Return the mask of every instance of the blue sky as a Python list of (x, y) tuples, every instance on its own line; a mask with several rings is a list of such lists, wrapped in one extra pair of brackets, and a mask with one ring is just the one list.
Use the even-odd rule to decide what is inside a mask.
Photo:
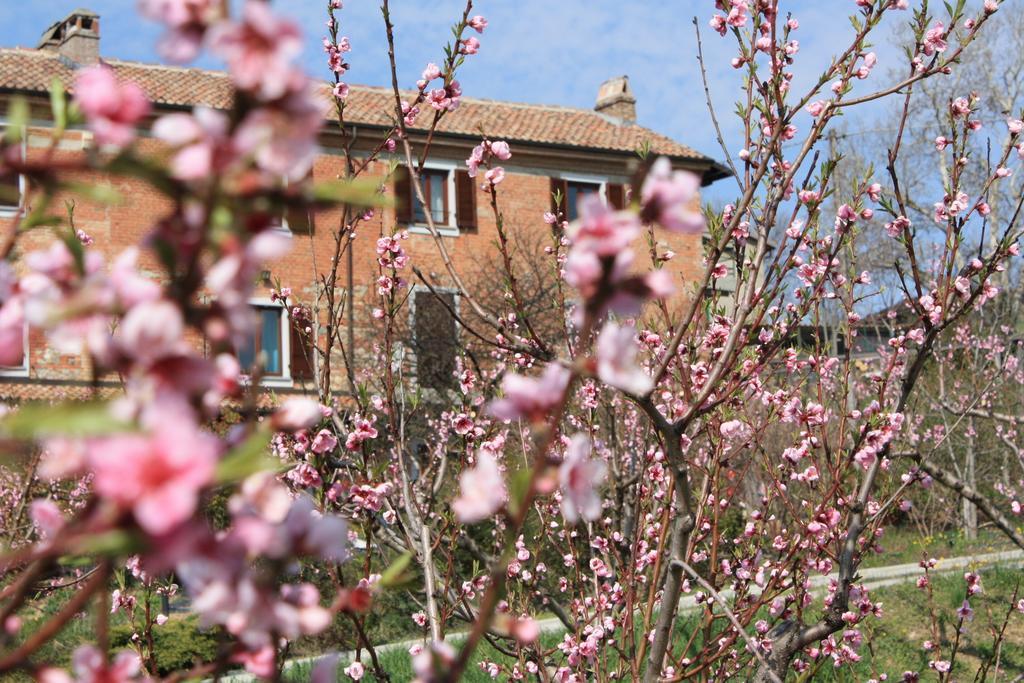
[[(466, 96), (591, 108), (600, 82), (614, 75), (628, 74), (638, 100), (638, 121), (717, 159), (721, 157), (707, 113), (695, 58), (694, 13), (701, 27), (713, 94), (728, 139), (740, 140), (733, 110), (741, 78), (729, 65), (734, 43), (717, 35), (706, 26), (714, 4), (709, 0), (479, 0), (474, 10), (491, 20), (479, 54), (468, 59), (460, 76)], [(0, 2), (0, 45), (33, 47), (45, 26), (83, 4), (101, 15), (101, 52), (104, 57), (157, 62), (152, 46), (160, 28), (136, 16), (134, 0), (48, 0), (33, 2)], [(401, 83), (410, 87), (427, 61), (441, 62), (450, 25), (461, 12), (465, 0), (392, 0)], [(853, 0), (795, 0), (783, 4), (801, 21), (799, 61), (795, 70), (797, 86), (813, 79), (812, 66), (820, 68), (836, 48), (853, 36), (846, 16), (854, 7)], [(379, 0), (346, 0), (340, 15), (343, 32), (352, 40), (350, 82), (374, 85), (390, 84)], [(319, 40), (325, 33), (325, 0), (277, 0), (274, 6), (299, 21), (308, 38), (303, 61), (310, 73), (326, 75)], [(882, 43), (876, 48), (881, 59), (871, 86), (881, 85), (898, 52)], [(725, 201), (736, 188), (728, 181), (720, 181), (708, 196)], [(847, 122), (850, 128), (869, 127), (869, 121)], [(909, 19), (909, 13), (899, 13), (899, 20)], [(888, 37), (892, 32), (883, 29), (879, 36)]]

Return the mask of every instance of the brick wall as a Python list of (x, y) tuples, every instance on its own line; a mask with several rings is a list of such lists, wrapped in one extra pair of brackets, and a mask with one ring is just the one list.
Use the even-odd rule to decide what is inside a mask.
[[(89, 173), (75, 179), (87, 185), (108, 186), (120, 195), (122, 203), (112, 206), (100, 205), (79, 194), (59, 197), (52, 210), (62, 214), (63, 201), (74, 201), (74, 225), (88, 233), (109, 262), (125, 248), (139, 243), (154, 223), (171, 208), (165, 198), (141, 182)], [(28, 377), (0, 376), (0, 398), (51, 398), (88, 393), (91, 374), (83, 357), (62, 355), (48, 345), (42, 333), (31, 331)], [(541, 245), (550, 239), (550, 228), (541, 218), (550, 205), (550, 169), (528, 168), (509, 163), (505, 180), (499, 187), (499, 204), (504, 216), (506, 231), (518, 244)], [(340, 208), (317, 213), (311, 235), (296, 235), (292, 252), (271, 266), (271, 281), (278, 279), (292, 290), (300, 303), (312, 303), (317, 291), (317, 274), (328, 272), (335, 249), (334, 237), (343, 219)], [(352, 298), (357, 359), (369, 362), (375, 326), (370, 313), (375, 304), (377, 270), (375, 247), (376, 237), (397, 231), (394, 209), (377, 210), (373, 219), (360, 224), (352, 255), (354, 292)], [(497, 263), (497, 230), (488, 195), (477, 187), (477, 233), (442, 238), (455, 267), (479, 300), (502, 296), (503, 284), (488, 277), (481, 264)], [(665, 266), (674, 274), (681, 290), (669, 307), (677, 309), (701, 271), (701, 237), (670, 235), (662, 231), (656, 233), (660, 250), (671, 249), (678, 255)], [(453, 284), (431, 235), (413, 234), (405, 244), (413, 262), (436, 286), (449, 287)], [(55, 159), (66, 160), (85, 153), (91, 142), (88, 133), (71, 131), (61, 140)], [(335, 179), (344, 173), (343, 158), (326, 152), (314, 163), (314, 181)], [(31, 129), (26, 144), (28, 157), (37, 158), (49, 147), (50, 130)], [(19, 254), (46, 246), (54, 237), (45, 229), (39, 229), (19, 239)], [(649, 249), (644, 235), (635, 246), (638, 268), (649, 268)], [(343, 257), (338, 265), (340, 288), (346, 288), (348, 280), (348, 259)], [(605, 178), (612, 182), (625, 182), (624, 169), (610, 167)], [(158, 272), (152, 257), (145, 255), (141, 261), (142, 270), (157, 276)], [(344, 389), (344, 373), (339, 363), (333, 375), (335, 389)], [(141, 152), (159, 153), (154, 140), (142, 140)], [(446, 161), (462, 164), (465, 155), (455, 147)], [(368, 174), (380, 176), (387, 170), (383, 162), (370, 166)], [(11, 230), (13, 218), (0, 215), (0, 230)], [(269, 287), (262, 283), (255, 296), (269, 297)], [(602, 175), (592, 167), (587, 172), (594, 176)], [(410, 268), (406, 277), (415, 280)]]

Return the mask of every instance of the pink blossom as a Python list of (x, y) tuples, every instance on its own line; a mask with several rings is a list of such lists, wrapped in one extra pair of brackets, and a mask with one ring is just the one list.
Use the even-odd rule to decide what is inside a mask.
[(16, 296), (7, 300), (0, 308), (0, 366), (14, 367), (22, 364), (25, 351), (24, 341), (25, 333), (25, 323), (22, 300)]
[(183, 63), (193, 60), (199, 53), (204, 35), (209, 26), (220, 18), (222, 3), (218, 0), (140, 0), (139, 4), (140, 12), (149, 18), (165, 24), (168, 29), (157, 42), (157, 50), (164, 59), (176, 63)]
[(944, 39), (945, 33), (945, 28), (943, 22), (935, 22), (932, 27), (927, 30), (924, 35), (924, 55), (931, 56), (937, 52), (944, 52), (947, 48), (947, 43)]
[(620, 326), (612, 322), (607, 322), (601, 332), (596, 343), (597, 371), (599, 378), (610, 385), (637, 396), (644, 396), (653, 389), (653, 382), (649, 375), (637, 364), (638, 347), (636, 341), (636, 329), (631, 326)]
[(893, 238), (901, 237), (906, 230), (910, 227), (911, 223), (905, 216), (899, 216), (892, 221), (885, 224), (885, 228), (888, 235)]
[[(316, 86), (303, 77), (291, 80), (281, 104), (276, 107), (262, 107), (251, 112), (241, 123), (235, 133), (234, 143), (239, 153), (252, 158), (260, 169), (277, 178), (285, 178), (295, 182), (301, 181), (309, 173), (318, 152), (317, 135), (322, 125), (325, 111), (325, 103)], [(247, 6), (261, 5), (266, 3), (248, 3)]]
[(334, 97), (340, 100), (345, 100), (348, 96), (350, 91), (350, 87), (347, 83), (343, 82), (337, 82), (332, 91)]
[(507, 142), (503, 141), (495, 141), (490, 143), (489, 144), (489, 149), (492, 155), (498, 159), (506, 162), (511, 156), (510, 148)]
[(473, 421), (468, 415), (460, 414), (452, 419), (452, 427), (455, 432), (460, 435), (467, 435), (473, 431)]
[(807, 105), (806, 110), (811, 116), (816, 118), (821, 115), (825, 108), (827, 104), (827, 102), (823, 100), (817, 100)]
[(365, 671), (364, 666), (359, 662), (354, 662), (344, 669), (344, 673), (352, 679), (357, 681), (363, 678)]
[(276, 430), (293, 432), (311, 428), (320, 423), (324, 416), (322, 408), (318, 402), (311, 399), (299, 397), (286, 400), (274, 414), (271, 420), (272, 427)]
[(169, 301), (161, 300), (152, 302), (143, 302), (129, 310), (122, 320), (116, 335), (119, 344), (127, 355), (132, 356), (140, 363), (150, 364), (166, 356), (181, 352), (185, 327), (183, 316), (179, 308)]
[(958, 97), (953, 100), (951, 104), (951, 110), (954, 116), (965, 117), (969, 115), (971, 110), (969, 101), (964, 97)]
[(740, 442), (749, 440), (752, 435), (751, 427), (746, 423), (740, 420), (731, 420), (723, 423), (720, 428), (720, 432), (723, 438), (731, 442)]
[(337, 447), (338, 441), (332, 432), (327, 429), (321, 429), (312, 441), (311, 449), (314, 453), (321, 454), (327, 453), (332, 451)]
[(51, 538), (62, 529), (66, 522), (64, 516), (57, 505), (51, 499), (35, 499), (30, 505), (30, 516), (34, 525), (39, 531), (42, 538)]
[(233, 80), (239, 88), (253, 92), (264, 100), (276, 100), (285, 94), (294, 76), (294, 68), (290, 62), (302, 51), (301, 34), (297, 25), (291, 21), (277, 16), (271, 11), (269, 2), (245, 2), (242, 11), (242, 20), (238, 22), (223, 22), (213, 27), (210, 32), (210, 50), (226, 61)]
[(470, 37), (463, 40), (460, 49), (460, 53), (467, 55), (477, 54), (480, 47), (480, 41), (474, 37)]
[(571, 376), (569, 371), (556, 363), (549, 363), (538, 378), (533, 378), (513, 373), (507, 373), (502, 380), (503, 397), (491, 403), (490, 410), (492, 414), (500, 419), (510, 420), (524, 418), (536, 422), (543, 422), (552, 408), (560, 402), (567, 388)]
[(135, 137), (135, 126), (150, 112), (150, 104), (140, 87), (132, 83), (119, 81), (110, 67), (98, 65), (83, 69), (76, 78), (74, 87), (75, 99), (99, 143), (120, 146), (130, 144)]
[(660, 156), (652, 166), (641, 188), (641, 199), (644, 206), (643, 214), (656, 220), (667, 230), (684, 234), (701, 234), (704, 229), (704, 219), (699, 206), (700, 177), (688, 171), (673, 171), (669, 159)]
[(219, 449), (217, 438), (192, 425), (169, 420), (150, 435), (127, 434), (101, 438), (89, 443), (87, 457), (89, 465), (95, 476), (94, 487), (100, 496), (132, 510), (137, 522), (145, 531), (157, 535), (165, 533), (192, 516), (197, 504), (199, 491), (212, 480)]
[(371, 420), (361, 418), (357, 416), (354, 421), (354, 430), (346, 437), (346, 448), (349, 450), (358, 450), (361, 444), (378, 436), (378, 432)]
[(222, 173), (236, 161), (238, 155), (228, 135), (229, 121), (224, 113), (198, 106), (191, 114), (178, 113), (166, 115), (157, 120), (152, 128), (155, 137), (178, 149), (171, 163), (171, 172), (179, 179), (187, 182), (205, 180), (214, 174)]
[(487, 19), (480, 15), (475, 15), (467, 23), (467, 25), (482, 34), (488, 25)]
[(242, 664), (249, 673), (262, 678), (271, 678), (276, 671), (275, 650), (273, 646), (267, 645), (252, 650), (235, 654), (232, 658), (232, 661)]
[[(119, 652), (110, 665), (101, 651), (93, 645), (81, 645), (72, 656), (72, 669), (75, 673), (75, 680), (79, 683), (126, 683), (130, 681), (137, 681), (142, 668), (142, 662), (135, 652)], [(47, 679), (47, 683), (58, 683), (62, 681), (71, 681), (70, 677), (62, 673), (58, 674), (54, 672), (51, 678)]]
[(603, 460), (591, 458), (591, 445), (589, 437), (585, 434), (580, 433), (573, 436), (567, 449), (565, 457), (559, 468), (558, 477), (562, 497), (561, 506), (564, 518), (571, 524), (582, 518), (591, 522), (601, 517), (602, 501), (597, 489), (605, 478), (607, 467)]
[(540, 626), (535, 620), (529, 617), (521, 617), (513, 621), (509, 630), (511, 635), (519, 642), (525, 644), (530, 644), (535, 642), (540, 634)]
[(426, 67), (422, 73), (422, 81), (429, 82), (440, 77), (441, 75), (441, 68), (436, 64), (432, 62), (426, 65)]
[(569, 235), (573, 242), (573, 251), (591, 252), (599, 256), (610, 256), (621, 252), (635, 239), (641, 230), (640, 221), (634, 213), (627, 211), (613, 211), (595, 194), (584, 195), (579, 204), (580, 218), (570, 226)]
[(488, 170), (485, 174), (485, 178), (491, 186), (501, 183), (505, 177), (505, 171), (503, 167), (498, 166)]
[(458, 520), (465, 524), (477, 523), (489, 518), (502, 508), (508, 497), (506, 486), (501, 471), (495, 458), (489, 451), (483, 449), (478, 452), (474, 468), (464, 469), (460, 476), (460, 496), (452, 503), (452, 508)]

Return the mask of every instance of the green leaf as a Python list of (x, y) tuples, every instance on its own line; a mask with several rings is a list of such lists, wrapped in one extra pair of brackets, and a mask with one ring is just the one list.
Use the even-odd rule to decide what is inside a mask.
[(312, 198), (315, 202), (334, 204), (344, 204), (367, 207), (393, 206), (393, 199), (379, 193), (379, 181), (360, 179), (355, 181), (341, 180), (334, 180), (316, 184), (312, 189)]
[(381, 574), (380, 584), (386, 588), (394, 588), (403, 585), (409, 581), (411, 577), (407, 570), (413, 558), (413, 552), (407, 551), (393, 561), (389, 567)]
[(123, 203), (123, 197), (118, 191), (108, 184), (77, 182), (71, 182), (66, 185), (67, 189), (73, 194), (106, 206), (118, 205)]
[(532, 475), (532, 469), (526, 468), (512, 472), (509, 476), (509, 496), (507, 508), (512, 515), (518, 514), (520, 505), (525, 496), (529, 486)]
[(124, 152), (109, 162), (106, 168), (112, 174), (138, 178), (146, 182), (161, 193), (173, 198), (177, 197), (181, 192), (181, 185), (167, 174), (167, 170), (155, 160), (140, 158), (128, 152)]
[(69, 229), (57, 231), (58, 237), (64, 242), (75, 261), (78, 272), (83, 275), (85, 274), (85, 257), (84, 246), (75, 233)]
[(51, 109), (56, 131), (65, 131), (68, 119), (67, 112), (67, 104), (66, 93), (62, 81), (55, 76), (51, 82), (49, 94), (50, 96)]
[(37, 439), (52, 436), (84, 437), (105, 435), (110, 433), (128, 431), (132, 429), (131, 425), (116, 418), (109, 411), (108, 404), (99, 402), (69, 402), (55, 405), (39, 404), (27, 404), (0, 420), (0, 433), (10, 438), (21, 439)]
[(140, 538), (136, 535), (122, 530), (114, 530), (103, 533), (85, 535), (69, 545), (69, 550), (74, 554), (121, 556), (133, 554), (143, 549), (143, 545)]
[(8, 107), (7, 116), (7, 127), (4, 134), (4, 142), (7, 144), (13, 144), (21, 142), (30, 116), (29, 108), (26, 98), (18, 96), (12, 99)]
[(279, 469), (280, 462), (270, 457), (268, 451), (271, 435), (269, 431), (260, 429), (249, 436), (246, 440), (227, 455), (218, 465), (215, 478), (218, 483), (225, 484), (241, 480), (258, 472)]

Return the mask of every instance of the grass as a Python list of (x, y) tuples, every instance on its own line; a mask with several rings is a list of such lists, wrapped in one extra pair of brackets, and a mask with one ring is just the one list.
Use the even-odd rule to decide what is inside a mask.
[[(909, 583), (874, 591), (871, 596), (884, 602), (884, 619), (869, 619), (863, 631), (865, 644), (861, 651), (863, 660), (850, 670), (839, 672), (829, 667), (822, 667), (810, 681), (862, 681), (884, 672), (889, 674), (889, 680), (897, 680), (905, 670), (926, 672), (930, 657), (922, 647), (924, 641), (932, 639), (930, 610), (926, 592)], [(982, 572), (983, 593), (972, 597), (971, 604), (975, 611), (973, 622), (965, 623), (952, 680), (973, 680), (983, 663), (993, 659), (993, 630), (1001, 627), (1013, 593), (1021, 578), (1019, 569), (998, 568)], [(934, 600), (944, 658), (948, 658), (957, 627), (956, 610), (965, 598), (965, 583), (961, 575), (949, 575), (933, 579)], [(1015, 611), (1010, 617), (999, 655), (1002, 678), (1010, 681), (1024, 673), (1024, 616)], [(994, 661), (988, 675), (993, 675)]]
[(991, 529), (979, 529), (976, 539), (969, 539), (960, 531), (952, 530), (929, 536), (921, 536), (919, 532), (911, 528), (889, 528), (880, 540), (884, 553), (867, 556), (862, 563), (862, 567), (867, 568), (916, 562), (922, 559), (923, 555), (940, 559), (945, 558), (1010, 550), (1015, 548), (1002, 533)]
[[(911, 582), (872, 591), (872, 598), (883, 603), (883, 619), (870, 618), (861, 625), (864, 642), (859, 651), (862, 658), (858, 664), (835, 670), (828, 659), (801, 677), (793, 675), (788, 680), (854, 683), (888, 674), (888, 680), (900, 680), (903, 671), (921, 671), (923, 681), (935, 678), (928, 670), (929, 653), (922, 648), (922, 642), (933, 638), (927, 593)], [(990, 662), (990, 678), (995, 667), (993, 630), (1000, 628), (1021, 575), (1017, 569), (996, 568), (981, 572), (984, 591), (970, 600), (976, 614), (973, 621), (965, 625), (953, 671), (953, 680), (972, 680), (985, 662)], [(956, 630), (956, 610), (964, 599), (965, 582), (959, 574), (933, 577), (933, 595), (943, 657), (948, 658)], [(998, 659), (1002, 678), (1007, 681), (1024, 674), (1024, 616), (1015, 611), (1011, 614)], [(504, 666), (498, 680), (505, 680), (514, 661), (484, 643), (474, 655), (462, 681), (481, 683), (495, 680), (479, 666), (483, 661), (492, 661)], [(379, 653), (380, 661), (394, 682), (412, 680), (411, 657), (403, 648)], [(306, 664), (288, 669), (284, 678), (287, 683), (304, 683), (309, 680), (312, 665)], [(697, 624), (697, 615), (683, 615), (677, 623), (678, 639), (689, 634)], [(545, 633), (541, 639), (542, 648), (550, 651), (561, 639), (561, 633)], [(368, 669), (363, 681), (377, 681), (364, 654), (363, 663)], [(348, 662), (339, 664), (338, 681), (349, 681), (342, 671)], [(615, 653), (607, 649), (606, 657)]]
[[(886, 672), (891, 680), (898, 680), (904, 670), (927, 671), (928, 655), (920, 645), (932, 637), (927, 596), (911, 583), (874, 590), (871, 597), (884, 603), (885, 616), (882, 620), (870, 619), (861, 627), (865, 642), (859, 653), (864, 658), (857, 665), (837, 671), (826, 665), (815, 670), (812, 677), (799, 680), (830, 681), (862, 681)], [(976, 613), (962, 637), (961, 651), (956, 662), (955, 679), (972, 680), (979, 667), (992, 657), (992, 629), (999, 627), (1021, 572), (1013, 569), (991, 569), (982, 573), (985, 592), (971, 601)], [(1009, 546), (993, 533), (984, 531), (972, 542), (955, 532), (922, 539), (909, 530), (890, 532), (882, 540), (886, 553), (866, 558), (865, 567), (915, 562), (925, 555), (939, 558), (1007, 550)], [(75, 617), (33, 660), (67, 667), (75, 647), (95, 639), (92, 613)], [(934, 578), (933, 585), (941, 639), (948, 642), (955, 636), (955, 611), (964, 598), (964, 582), (959, 573)], [(1000, 653), (1001, 670), (1012, 677), (1024, 673), (1024, 615), (1013, 613)], [(383, 604), (374, 619), (383, 620), (372, 637), (375, 643), (403, 640), (408, 610), (403, 611), (397, 604)], [(492, 661), (502, 666), (501, 678), (505, 678), (514, 661), (485, 643), (474, 655), (463, 680), (484, 682), (495, 680), (479, 665)], [(349, 650), (350, 630), (342, 627), (319, 639), (303, 639), (295, 644), (292, 656), (304, 656), (336, 649)], [(407, 681), (413, 678), (409, 653), (402, 648), (380, 652), (381, 662), (393, 681)], [(27, 612), (22, 634), (30, 633), (61, 607), (67, 596), (39, 601)], [(693, 613), (680, 617), (676, 631), (680, 639), (698, 626), (699, 616)], [(285, 678), (290, 683), (307, 682), (312, 666), (307, 664), (289, 669)], [(542, 649), (550, 652), (562, 638), (562, 633), (546, 633), (541, 638)], [(173, 636), (184, 649), (193, 647), (198, 634), (187, 636), (184, 629)], [(111, 615), (111, 630), (127, 628), (126, 620), (121, 613)], [(376, 681), (365, 653), (362, 661), (367, 668), (366, 681)], [(349, 680), (341, 671), (349, 662), (339, 665), (339, 680)], [(189, 618), (184, 614), (171, 614), (175, 621)], [(617, 656), (613, 649), (606, 647), (605, 657)], [(949, 647), (944, 645), (944, 653), (948, 658)]]

